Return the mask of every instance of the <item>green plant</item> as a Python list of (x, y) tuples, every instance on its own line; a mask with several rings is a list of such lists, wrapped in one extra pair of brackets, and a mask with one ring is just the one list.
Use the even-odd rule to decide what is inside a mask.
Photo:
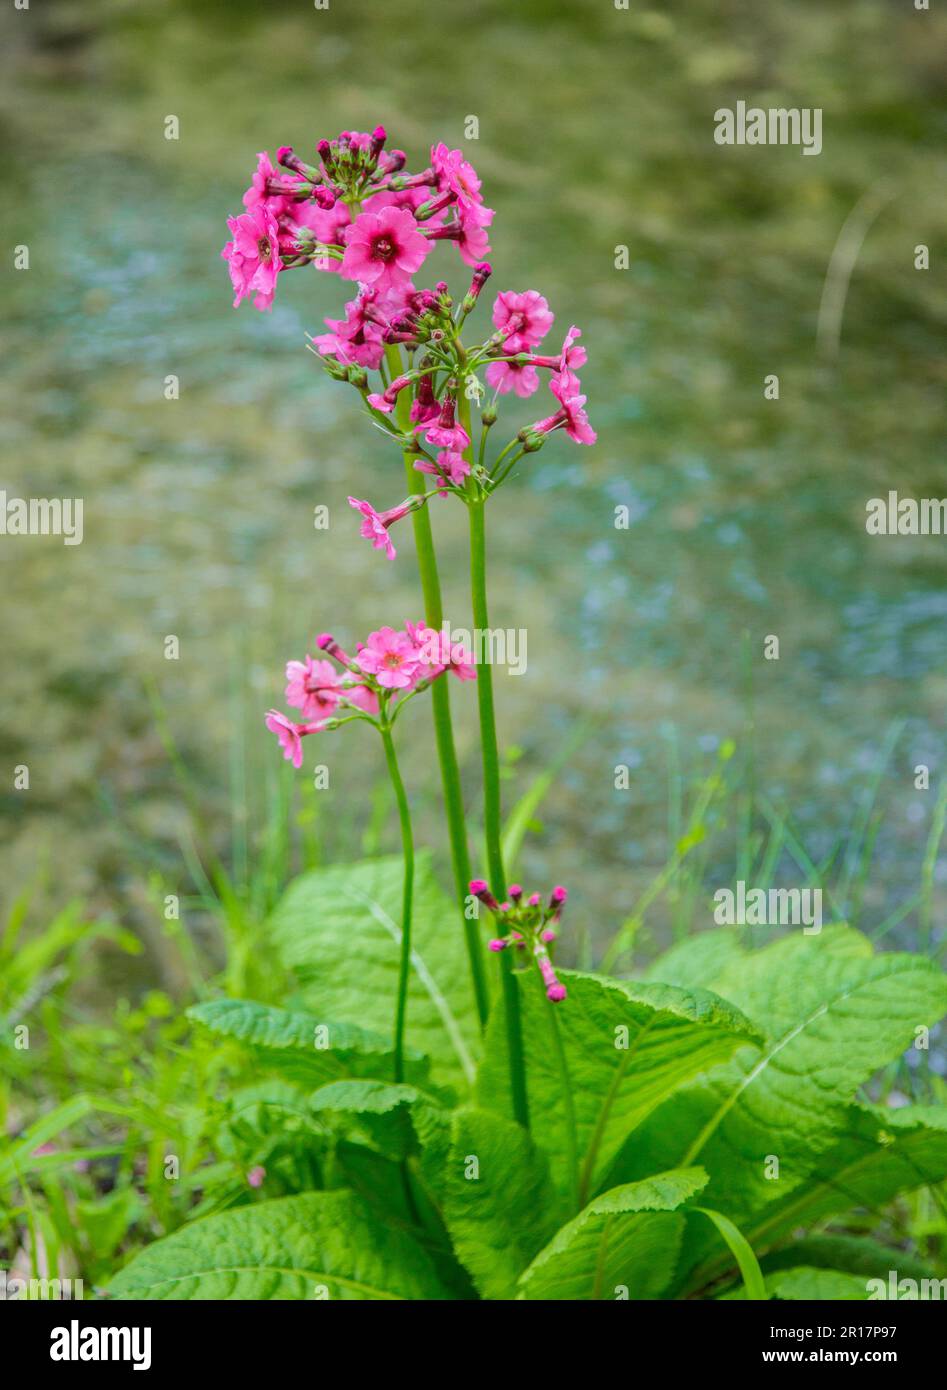
[[(190, 1010), (197, 1032), (241, 1045), (252, 1065), (273, 1078), (257, 1085), (293, 1117), (292, 1147), (309, 1165), (293, 1169), (289, 1194), (269, 1198), (270, 1174), (240, 1209), (196, 1220), (138, 1254), (110, 1285), (119, 1297), (403, 1297), (566, 1298), (717, 1297), (766, 1288), (772, 1297), (820, 1297), (833, 1278), (856, 1284), (925, 1263), (893, 1242), (888, 1212), (909, 1193), (939, 1185), (947, 1175), (947, 1107), (941, 1104), (883, 1107), (868, 1099), (867, 1084), (947, 1010), (947, 979), (933, 963), (910, 954), (875, 954), (866, 937), (841, 925), (747, 949), (738, 930), (712, 930), (664, 955), (640, 981), (563, 971), (570, 996), (557, 1015), (572, 1093), (571, 1109), (549, 1034), (550, 1007), (532, 972), (517, 972), (533, 1127), (529, 1134), (513, 1120), (499, 1016), (481, 1041), (460, 942), (426, 862), (419, 865), (407, 1018), (414, 1045), (403, 1083), (395, 1083), (389, 1006), (399, 961), (400, 860), (390, 858), (312, 871), (293, 881), (267, 926), (272, 949), (294, 982), (298, 1005), (286, 1010), (249, 1001), (211, 1000)], [(819, 1237), (827, 1222), (860, 1210), (871, 1224), (860, 1236)], [(259, 1123), (247, 1123), (240, 1167), (260, 1160)], [(286, 1171), (275, 1173), (276, 1191), (287, 1192)]]

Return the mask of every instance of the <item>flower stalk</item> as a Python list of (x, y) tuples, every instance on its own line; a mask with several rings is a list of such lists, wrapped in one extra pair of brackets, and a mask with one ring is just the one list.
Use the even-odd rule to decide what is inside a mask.
[[(477, 921), (468, 919), (463, 910), (470, 873), (469, 851), (460, 775), (453, 733), (449, 687), (443, 682), (436, 682), (432, 692), (432, 713), (441, 775), (454, 881), (459, 902), (475, 1000), (481, 1027), (485, 1026), (489, 1011), (489, 1003), (481, 940)], [(430, 518), (426, 508), (413, 512), (414, 536), (425, 611), (425, 620), (430, 628), (439, 631), (444, 623), (440, 580)], [(407, 393), (401, 392), (395, 408), (398, 425), (407, 433), (410, 429), (410, 401)], [(385, 355), (393, 378), (402, 372), (401, 352), (397, 346), (388, 345)], [(408, 485), (412, 490), (418, 481), (414, 467), (417, 455), (405, 450), (404, 463)]]

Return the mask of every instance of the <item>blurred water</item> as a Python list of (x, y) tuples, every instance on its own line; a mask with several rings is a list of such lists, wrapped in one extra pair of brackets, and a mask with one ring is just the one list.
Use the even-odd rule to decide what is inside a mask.
[[(86, 895), (96, 906), (141, 913), (144, 850), (173, 877), (186, 813), (142, 688), (155, 680), (211, 830), (226, 855), (234, 733), (246, 719), (251, 809), (276, 757), (256, 712), (279, 700), (281, 664), (327, 626), (348, 639), (420, 611), (408, 532), (392, 566), (356, 538), (347, 492), (390, 506), (403, 495), (400, 464), (304, 348), (304, 334), (341, 307), (340, 281), (305, 271), (288, 277), (273, 315), (233, 310), (220, 249), (259, 149), (289, 142), (307, 153), (321, 135), (383, 122), (416, 165), (433, 139), (462, 144), (465, 117), (477, 114), (481, 137), (468, 148), (495, 209), (492, 288), (540, 288), (563, 326), (580, 323), (591, 360), (582, 377), (600, 444), (584, 451), (557, 437), (490, 506), (493, 622), (528, 631), (528, 674), (497, 677), (501, 736), (522, 749), (508, 800), (555, 754), (573, 723), (591, 711), (594, 730), (557, 779), (522, 876), (571, 885), (577, 916), (599, 940), (614, 928), (666, 856), (668, 756), (676, 745), (685, 778), (704, 776), (725, 736), (747, 748), (751, 712), (756, 786), (794, 815), (815, 857), (847, 830), (893, 722), (904, 723), (878, 797), (886, 813), (863, 906), (870, 925), (916, 888), (935, 795), (913, 790), (917, 762), (944, 776), (944, 538), (867, 538), (863, 524), (869, 496), (942, 496), (945, 284), (943, 17), (869, 0), (854, 6), (689, 2), (683, 15), (582, 0), (554, 12), (539, 0), (475, 0), (444, 13), (388, 0), (316, 11), (299, 4), (99, 2), (6, 13), (3, 119), (9, 150), (3, 244), (30, 246), (30, 272), (7, 272), (2, 485), (14, 496), (83, 496), (86, 540), (73, 549), (50, 537), (2, 543), (2, 761), (31, 767), (30, 791), (0, 793), (5, 895), (46, 869), (45, 898)], [(884, 178), (894, 195), (867, 237), (851, 281), (837, 365), (819, 364), (814, 331), (825, 270), (840, 226), (860, 195)], [(712, 143), (713, 111), (738, 99), (824, 108), (824, 153), (815, 160), (792, 148), (722, 149)], [(322, 817), (328, 853), (353, 853), (367, 817), (377, 757), (366, 732), (347, 729), (320, 754), (332, 769)], [(467, 627), (463, 509), (433, 504), (450, 621)], [(440, 833), (426, 714), (417, 707), (405, 736), (425, 839)], [(476, 799), (473, 693), (456, 687), (456, 722), (472, 804)], [(327, 533), (311, 529), (313, 505), (328, 504), (335, 522)], [(932, 246), (932, 271), (913, 269), (916, 243)], [(763, 376), (779, 373), (780, 401), (763, 400)], [(763, 636), (780, 636), (780, 661), (762, 660)], [(631, 767), (631, 789), (614, 791), (613, 768)], [(166, 634), (180, 636), (181, 660), (163, 659)], [(180, 377), (180, 401), (163, 399), (166, 375)], [(180, 140), (163, 138), (167, 114), (179, 116)], [(614, 529), (615, 506), (630, 507), (630, 529)], [(629, 247), (630, 270), (614, 269), (617, 245)], [(733, 868), (725, 845), (710, 870)]]

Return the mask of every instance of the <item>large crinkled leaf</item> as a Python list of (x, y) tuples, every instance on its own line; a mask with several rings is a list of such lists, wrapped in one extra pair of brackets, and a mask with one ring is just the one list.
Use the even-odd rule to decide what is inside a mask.
[(859, 1207), (876, 1212), (898, 1194), (947, 1179), (947, 1106), (910, 1106), (895, 1108), (856, 1105), (849, 1108), (842, 1137), (819, 1159), (801, 1188), (767, 1208), (761, 1219), (754, 1223), (750, 1236), (759, 1249), (775, 1244), (796, 1229)]
[[(413, 1123), (416, 1111), (437, 1109), (436, 1102), (413, 1086), (363, 1079), (331, 1083), (315, 1092), (310, 1099), (310, 1107), (315, 1116), (347, 1134), (357, 1133), (387, 1158), (401, 1159), (420, 1149), (420, 1142)], [(446, 1129), (447, 1120), (445, 1115), (443, 1121)]]
[[(563, 1042), (574, 1101), (581, 1201), (598, 1190), (604, 1173), (629, 1133), (681, 1084), (729, 1059), (738, 1048), (755, 1042), (757, 1035), (740, 1013), (726, 1002), (702, 990), (683, 990), (661, 984), (614, 980), (590, 974), (561, 972), (569, 994), (561, 1004), (550, 1005), (534, 970), (519, 975), (529, 1105), (537, 1141), (550, 1156), (554, 1181), (561, 1192), (569, 1188), (569, 1114), (563, 1098), (563, 1081), (551, 1032), (553, 1009)], [(502, 1010), (496, 1009), (491, 1019), (476, 1091), (480, 1107), (511, 1113)]]
[(559, 1203), (549, 1183), (547, 1162), (520, 1126), (498, 1115), (471, 1107), (454, 1112), (441, 1211), (456, 1253), (484, 1298), (501, 1299), (514, 1298), (518, 1277), (557, 1227)]
[[(390, 1039), (393, 1033), (401, 937), (402, 860), (396, 856), (310, 871), (292, 882), (270, 918), (269, 936), (284, 965), (293, 971), (303, 988), (305, 1006), (319, 1017), (352, 1019)], [(462, 930), (455, 905), (439, 890), (426, 855), (420, 855), (416, 870), (406, 1036), (410, 1045), (431, 1058), (434, 1078), (465, 1090), (474, 1075), (478, 1027)]]
[(520, 1277), (519, 1298), (533, 1300), (649, 1299), (659, 1296), (674, 1274), (684, 1220), (678, 1209), (705, 1186), (708, 1177), (700, 1167), (662, 1173), (641, 1182), (624, 1185), (599, 1196), (555, 1235)]
[[(828, 929), (820, 936), (786, 938), (725, 969), (715, 982), (768, 1036), (767, 1046), (757, 1058), (741, 1054), (712, 1076), (690, 1086), (662, 1106), (627, 1146), (612, 1171), (615, 1180), (630, 1179), (672, 1164), (702, 1163), (710, 1174), (706, 1203), (732, 1217), (753, 1243), (754, 1222), (749, 1218), (801, 1186), (849, 1121), (849, 1106), (857, 1088), (912, 1043), (918, 1026), (934, 1024), (947, 1008), (947, 977), (928, 959), (907, 954), (873, 955), (868, 940), (847, 928)], [(706, 1234), (694, 1227), (688, 1233), (682, 1269), (693, 1263), (709, 1245)]]
[(440, 1299), (446, 1295), (429, 1258), (408, 1234), (376, 1219), (362, 1200), (348, 1191), (308, 1193), (250, 1205), (196, 1221), (141, 1251), (113, 1280), (108, 1290), (113, 1297), (124, 1299), (237, 1300), (306, 1300), (324, 1297), (349, 1300)]
[[(187, 1012), (188, 1017), (215, 1035), (234, 1039), (250, 1049), (263, 1064), (297, 1081), (317, 1085), (348, 1076), (367, 1076), (385, 1077), (393, 1075), (394, 1057), (390, 1038), (347, 1022), (331, 1022), (308, 1013), (286, 1010), (249, 1000), (215, 999), (191, 1007)], [(429, 1072), (429, 1061), (414, 1049), (406, 1049), (405, 1070), (411, 1080), (423, 1080)]]

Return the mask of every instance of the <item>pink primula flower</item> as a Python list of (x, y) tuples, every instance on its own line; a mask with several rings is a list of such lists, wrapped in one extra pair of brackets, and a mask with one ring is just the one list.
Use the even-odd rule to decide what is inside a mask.
[(373, 716), (379, 713), (379, 701), (377, 693), (368, 686), (359, 684), (343, 688), (340, 693), (347, 702), (364, 712)]
[(370, 634), (365, 645), (358, 652), (357, 663), (362, 670), (373, 676), (383, 689), (409, 689), (413, 687), (422, 673), (422, 664), (415, 644), (406, 632), (399, 632), (389, 627), (384, 627)]
[(480, 190), (482, 182), (473, 167), (464, 157), (460, 150), (451, 150), (442, 142), (432, 148), (431, 155), (433, 168), (439, 191), (449, 193), (456, 199), (459, 211), (479, 225), (488, 225), (493, 215), (492, 210), (484, 207)]
[[(468, 266), (475, 267), (484, 261), (491, 251), (486, 225), (475, 220), (461, 218), (454, 238), (461, 258)], [(492, 209), (484, 209), (489, 215), (488, 223), (492, 219), (493, 213)]]
[(456, 486), (460, 486), (464, 478), (471, 472), (469, 462), (459, 453), (453, 450), (442, 450), (435, 461), (424, 459), (416, 461), (414, 466), (417, 471), (433, 476), (442, 481), (447, 481)]
[[(448, 633), (418, 624), (414, 629), (413, 636), (424, 661), (433, 667), (436, 672), (450, 671), (461, 680), (472, 680), (478, 678), (473, 657), (462, 644), (451, 641)], [(413, 625), (406, 624), (410, 632)]]
[(344, 277), (383, 288), (403, 286), (422, 264), (430, 250), (429, 241), (419, 233), (415, 218), (406, 209), (389, 206), (376, 213), (361, 212), (348, 233), (345, 254), (341, 264), (341, 272)]
[(439, 449), (460, 452), (469, 447), (470, 439), (465, 429), (455, 421), (456, 399), (447, 393), (443, 398), (437, 419), (421, 426), (426, 442)]
[(250, 186), (243, 196), (243, 204), (248, 210), (261, 203), (267, 204), (275, 215), (279, 215), (286, 200), (281, 197), (267, 194), (267, 186), (270, 181), (279, 181), (280, 173), (273, 165), (267, 152), (259, 152), (258, 157), (258, 166), (252, 177)]
[(331, 716), (338, 704), (341, 678), (329, 661), (315, 660), (308, 654), (303, 662), (289, 661), (286, 667), (286, 701), (291, 707), (300, 709), (305, 719), (314, 720)]
[(346, 318), (342, 320), (324, 320), (332, 332), (315, 336), (312, 341), (323, 356), (334, 356), (344, 363), (354, 363), (370, 370), (377, 370), (384, 356), (385, 344), (384, 334), (390, 321), (405, 311), (408, 295), (414, 293), (410, 282), (400, 289), (379, 291), (373, 288), (365, 288), (356, 299), (346, 304)]
[(265, 721), (266, 727), (277, 736), (282, 747), (285, 759), (292, 762), (294, 768), (299, 769), (302, 764), (303, 756), (301, 742), (302, 737), (317, 731), (322, 727), (322, 721), (316, 724), (296, 723), (277, 710), (272, 709), (266, 712)]
[(539, 378), (535, 366), (506, 362), (494, 362), (487, 366), (485, 374), (487, 382), (502, 394), (514, 391), (520, 398), (527, 398), (539, 388)]
[(546, 298), (533, 289), (522, 293), (507, 291), (498, 294), (493, 311), (493, 320), (497, 329), (504, 332), (503, 348), (510, 353), (523, 352), (536, 346), (551, 328), (555, 317), (549, 310)]
[(279, 246), (279, 228), (276, 219), (265, 203), (258, 203), (246, 213), (234, 218), (228, 218), (228, 226), (234, 238), (222, 249), (221, 256), (228, 260), (228, 267), (235, 292), (234, 307), (253, 292), (255, 307), (262, 310), (271, 308), (277, 278), (282, 268)]
[(587, 396), (575, 393), (573, 383), (577, 384), (577, 379), (570, 373), (562, 378), (555, 376), (550, 380), (550, 388), (561, 404), (561, 412), (564, 417), (563, 424), (567, 434), (577, 443), (591, 445), (596, 442), (597, 435), (589, 423), (587, 414), (584, 408)]
[(371, 540), (374, 549), (384, 549), (389, 560), (394, 560), (397, 553), (388, 533), (388, 528), (395, 522), (407, 515), (412, 509), (409, 505), (403, 504), (380, 514), (369, 502), (349, 496), (348, 503), (362, 515), (360, 534), (363, 538)]

